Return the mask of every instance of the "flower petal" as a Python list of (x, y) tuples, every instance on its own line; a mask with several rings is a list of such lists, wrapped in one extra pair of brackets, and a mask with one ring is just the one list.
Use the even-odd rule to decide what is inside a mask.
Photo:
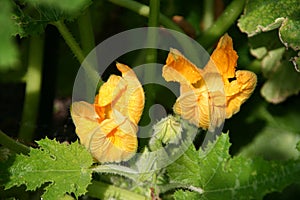
[(210, 92), (208, 93), (209, 97), (209, 105), (210, 111), (209, 116), (210, 122), (209, 127), (208, 127), (210, 131), (214, 131), (216, 127), (220, 127), (221, 125), (224, 121), (226, 113), (225, 114), (226, 108), (226, 101), (224, 93), (219, 91), (213, 91), (215, 92)]
[[(99, 122), (103, 121), (105, 119), (111, 118), (112, 107), (115, 103), (112, 102), (116, 102), (121, 100), (121, 96), (124, 95), (127, 85), (126, 81), (122, 79), (122, 77), (114, 75), (111, 75), (107, 81), (99, 88), (99, 92), (97, 96), (96, 94), (95, 101), (95, 109), (99, 116)], [(124, 110), (125, 106), (121, 108)], [(122, 102), (123, 104), (124, 106), (124, 102)]]
[(216, 127), (218, 127), (223, 123), (226, 116), (225, 110), (226, 108), (226, 99), (223, 79), (222, 78), (217, 69), (213, 69), (213, 67), (208, 70), (207, 65), (205, 68), (203, 78), (204, 79), (208, 94), (208, 100), (210, 113), (209, 114), (210, 123), (209, 128), (210, 131), (214, 131)]
[(184, 84), (194, 84), (201, 79), (201, 70), (198, 68), (182, 55), (178, 50), (174, 49), (170, 49), (170, 51), (167, 58), (165, 66), (163, 68), (163, 72), (162, 76), (164, 77), (166, 81), (175, 81)]
[(122, 73), (122, 77), (114, 75), (111, 75), (106, 83), (105, 83), (100, 87), (99, 92), (95, 99), (95, 107), (97, 112), (99, 116), (102, 120), (112, 118), (111, 115), (114, 109), (121, 113), (125, 116), (129, 117), (130, 120), (136, 124), (138, 124), (142, 114), (144, 106), (145, 99), (143, 89), (138, 79), (132, 69), (125, 65), (120, 63), (116, 63), (117, 67)]
[(100, 124), (99, 129), (93, 133), (93, 135), (88, 145), (88, 148), (91, 152), (94, 158), (95, 158), (100, 162), (116, 162), (125, 161), (131, 158), (135, 154), (137, 147), (137, 138), (136, 133), (137, 129), (136, 125), (128, 120), (124, 120), (122, 124), (118, 124), (112, 119), (106, 119)]
[(88, 141), (90, 141), (92, 135), (95, 130), (97, 130), (99, 125), (97, 120), (98, 116), (95, 111), (93, 105), (83, 101), (79, 101), (81, 102), (74, 102), (71, 107), (71, 116), (76, 127), (76, 132), (82, 144), (88, 143)]
[(82, 144), (90, 151), (94, 158), (101, 162), (116, 162), (125, 161), (131, 158), (135, 154), (137, 147), (137, 125), (141, 117), (144, 105), (144, 94), (143, 89), (134, 72), (128, 66), (118, 63), (117, 67), (122, 73), (122, 77), (114, 75), (110, 76), (107, 82), (100, 87), (98, 95), (96, 95), (94, 105), (84, 102), (77, 102), (73, 103), (71, 112), (76, 128), (76, 132), (79, 137)]
[[(211, 58), (203, 70), (199, 69), (182, 55), (179, 51), (172, 49), (168, 56), (166, 63), (163, 69), (163, 77), (168, 81), (176, 81), (180, 83), (181, 87), (180, 96), (177, 100), (173, 108), (175, 113), (180, 115), (194, 124), (205, 129), (209, 128), (210, 132), (223, 123), (224, 118), (229, 118), (234, 114), (238, 112), (242, 103), (249, 98), (255, 87), (257, 81), (255, 74), (249, 71), (239, 71), (235, 72), (238, 57), (236, 52), (233, 48), (232, 39), (226, 33), (219, 41), (217, 47), (211, 56)], [(233, 78), (236, 80), (230, 81), (229, 79)]]
[(227, 104), (226, 109), (226, 118), (229, 118), (240, 110), (240, 106), (250, 97), (256, 86), (257, 79), (256, 75), (252, 72), (244, 70), (240, 70), (236, 72), (236, 80), (234, 80), (227, 85), (225, 85), (226, 103)]
[(211, 56), (211, 60), (212, 59), (219, 70), (224, 80), (229, 81), (226, 79), (230, 78), (233, 78), (235, 75), (235, 68), (237, 64), (237, 62), (238, 56), (236, 52), (233, 48), (233, 43), (231, 37), (227, 34), (225, 34), (219, 41), (217, 47), (214, 51)]
[(98, 116), (94, 110), (94, 106), (86, 102), (80, 101), (82, 102), (76, 102), (72, 104), (71, 115), (73, 120), (76, 127), (76, 132), (80, 140), (81, 144), (85, 146), (91, 153), (95, 159), (96, 159), (100, 162), (116, 162), (125, 161), (132, 157), (135, 153), (137, 148), (137, 138), (136, 134), (137, 130), (137, 126), (126, 118), (116, 111), (113, 116), (118, 119), (106, 119), (99, 124), (97, 118)]
[(195, 125), (204, 129), (207, 129), (209, 126), (209, 120), (210, 122), (209, 113), (210, 113), (209, 108), (208, 93), (206, 88), (205, 85), (199, 89), (194, 89), (190, 87), (190, 89), (187, 88), (189, 87), (184, 86), (184, 90), (185, 92), (180, 95), (175, 104), (173, 108), (175, 113), (181, 115), (182, 118), (188, 120)]
[[(136, 124), (138, 124), (139, 121), (141, 117), (143, 111), (145, 100), (144, 92), (141, 84), (140, 83), (133, 70), (126, 65), (120, 63), (117, 63), (117, 68), (122, 72), (122, 76), (124, 80), (125, 80), (127, 85), (126, 90), (122, 97), (122, 101), (118, 101), (114, 106), (117, 110), (121, 110), (124, 116), (128, 116), (130, 120)], [(126, 108), (126, 110), (122, 111), (122, 108)]]
[(102, 107), (102, 106), (106, 106), (110, 104), (117, 99), (123, 94), (126, 89), (127, 85), (126, 81), (122, 79), (122, 77), (115, 75), (110, 75), (109, 79), (102, 85), (99, 89), (98, 97), (101, 97), (99, 98), (97, 98), (97, 102), (94, 103), (96, 104)]

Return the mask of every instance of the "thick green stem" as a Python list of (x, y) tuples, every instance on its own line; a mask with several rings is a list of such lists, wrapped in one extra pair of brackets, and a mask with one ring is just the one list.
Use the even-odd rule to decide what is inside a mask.
[(149, 27), (157, 27), (159, 24), (160, 8), (160, 0), (150, 0), (150, 8), (148, 24)]
[(29, 147), (26, 146), (14, 140), (8, 136), (3, 132), (0, 129), (0, 144), (5, 147), (17, 153), (19, 153), (28, 154), (30, 150)]
[(62, 21), (58, 21), (56, 22), (52, 22), (53, 25), (56, 26), (56, 27), (64, 39), (67, 44), (70, 48), (76, 57), (80, 64), (81, 63), (83, 62), (85, 58), (85, 54), (84, 53), (66, 26)]
[[(137, 13), (145, 17), (149, 17), (150, 10), (149, 6), (147, 6), (145, 5), (132, 0), (108, 0), (111, 2), (117, 5), (124, 7)], [(162, 25), (163, 25), (167, 28), (175, 30), (181, 32), (183, 32), (182, 29), (177, 26), (174, 22), (164, 15), (163, 14), (159, 14), (159, 20)]]
[[(160, 6), (160, 0), (150, 0), (150, 11), (148, 25), (150, 27), (158, 27), (159, 25), (159, 18), (160, 10), (159, 12)], [(149, 29), (147, 40), (149, 46), (156, 46), (156, 45), (158, 41), (158, 35), (156, 30), (154, 29)], [(154, 67), (149, 67), (145, 69), (145, 73), (144, 76), (145, 82), (153, 82), (155, 79), (156, 75), (156, 71)], [(149, 63), (156, 63), (157, 61), (157, 49), (148, 49), (146, 55), (146, 62)]]
[(208, 28), (212, 26), (214, 19), (214, 0), (205, 0), (204, 3), (204, 8), (203, 12), (204, 10), (203, 21), (203, 30), (207, 30)]
[(197, 41), (206, 49), (212, 46), (228, 29), (236, 20), (241, 13), (244, 7), (245, 1), (247, 0), (233, 0), (226, 8), (222, 14), (212, 26), (204, 32), (201, 36)]
[(78, 24), (80, 36), (81, 44), (84, 54), (87, 55), (95, 46), (94, 34), (93, 31), (89, 9), (87, 9), (78, 19)]
[[(89, 59), (84, 62), (85, 56), (85, 54), (78, 44), (75, 39), (66, 26), (62, 21), (58, 21), (51, 23), (55, 26), (56, 26), (62, 36), (69, 47), (76, 57), (80, 64), (82, 64), (82, 67), (85, 69), (87, 86), (86, 91), (87, 96), (93, 98), (93, 96), (96, 91), (91, 91), (91, 89), (90, 85), (102, 82), (101, 78), (98, 73), (96, 69), (97, 69), (95, 65), (94, 67), (89, 63)], [(89, 51), (87, 50), (94, 47), (91, 46), (93, 46), (92, 42), (86, 42), (90, 44), (85, 44), (86, 46), (86, 51)], [(90, 29), (89, 33), (83, 33), (85, 34), (89, 34), (84, 36), (85, 37), (90, 37), (91, 31)], [(96, 55), (93, 55), (95, 56), (90, 59), (96, 59)], [(83, 42), (87, 40), (86, 38)], [(88, 28), (91, 29), (91, 28), (92, 27)]]
[(129, 200), (127, 199), (134, 200), (144, 200), (149, 199), (146, 197), (127, 190), (111, 185), (107, 184), (97, 181), (93, 181), (91, 185), (88, 186), (88, 192), (87, 194), (91, 197), (102, 199), (108, 199), (113, 197), (117, 197), (118, 199), (125, 200)]
[(38, 111), (41, 88), (42, 75), (43, 57), (44, 40), (44, 36), (34, 36), (30, 38), (29, 51), (28, 67), (27, 72), (25, 78), (26, 86), (26, 90), (24, 104), (23, 108), (21, 125), (18, 137), (22, 140), (26, 142), (31, 142), (33, 138), (37, 120)]

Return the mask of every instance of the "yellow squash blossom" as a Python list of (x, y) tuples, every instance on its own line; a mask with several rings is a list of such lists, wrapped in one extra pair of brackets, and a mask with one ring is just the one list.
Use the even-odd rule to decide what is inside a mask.
[(210, 58), (210, 60), (204, 69), (200, 69), (183, 56), (180, 52), (174, 49), (171, 49), (163, 69), (163, 76), (166, 81), (175, 81), (180, 83), (180, 95), (173, 108), (175, 113), (180, 115), (194, 124), (205, 129), (209, 128), (212, 130), (221, 124), (222, 112), (224, 113), (224, 118), (230, 118), (231, 116), (239, 111), (241, 104), (245, 102), (251, 95), (255, 88), (257, 80), (256, 75), (252, 72), (245, 70), (236, 70), (238, 56), (233, 47), (232, 39), (226, 33), (219, 41), (217, 46)]
[(144, 93), (141, 85), (134, 72), (128, 66), (118, 63), (117, 62), (117, 67), (120, 72), (122, 72), (122, 77), (115, 75), (111, 75), (106, 83), (101, 86), (93, 104), (82, 101), (73, 103), (71, 109), (71, 115), (76, 127), (76, 131), (81, 143), (90, 151), (94, 158), (100, 162), (116, 162), (125, 161), (131, 158), (135, 154), (137, 147), (137, 125), (141, 117), (144, 106)]

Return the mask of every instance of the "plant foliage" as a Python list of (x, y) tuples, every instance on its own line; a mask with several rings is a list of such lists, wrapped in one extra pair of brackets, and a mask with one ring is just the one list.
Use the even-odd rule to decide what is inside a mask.
[[(84, 0), (0, 0), (0, 66), (1, 86), (0, 109), (1, 113), (0, 126), (10, 137), (0, 131), (0, 197), (32, 199), (30, 195), (49, 200), (81, 198), (88, 199), (92, 197), (103, 199), (191, 199), (221, 199), (291, 199), (289, 195), (298, 199), (300, 174), (300, 100), (300, 7), (299, 0), (245, 0), (219, 1), (205, 0), (201, 1), (117, 0), (100, 1)], [(22, 145), (17, 141), (34, 142), (33, 131), (39, 125), (33, 123), (52, 118), (52, 111), (42, 106), (62, 110), (60, 106), (51, 104), (55, 94), (70, 97), (78, 68), (85, 57), (98, 43), (119, 32), (147, 25), (167, 28), (182, 32), (194, 38), (209, 51), (224, 33), (231, 35), (239, 57), (238, 68), (254, 71), (258, 78), (257, 86), (252, 96), (231, 119), (227, 119), (223, 131), (229, 130), (227, 134), (222, 134), (199, 149), (204, 131), (188, 124), (178, 123), (178, 118), (172, 114), (172, 107), (176, 99), (175, 95), (166, 90), (147, 89), (148, 85), (144, 85), (147, 108), (157, 103), (165, 106), (169, 116), (153, 125), (151, 138), (139, 138), (137, 158), (121, 163), (95, 163), (89, 152), (77, 141), (70, 144), (47, 139), (37, 140), (38, 148), (32, 148)], [(162, 52), (151, 49), (145, 54), (135, 50), (121, 57), (117, 60), (133, 66), (146, 61), (165, 63), (165, 56)], [(16, 131), (6, 131), (4, 127), (13, 121), (17, 123), (13, 130), (28, 126), (33, 127), (29, 133), (18, 131), (17, 140), (11, 139)], [(143, 117), (140, 124), (145, 124), (149, 121), (148, 110), (144, 109)], [(101, 78), (105, 79), (115, 72), (109, 66)], [(15, 92), (9, 88), (17, 84), (22, 85), (22, 91)], [(17, 108), (24, 119), (14, 115), (11, 105)], [(297, 191), (290, 194), (285, 189), (293, 185)], [(71, 139), (66, 136), (65, 140), (77, 140), (73, 129)], [(32, 74), (43, 84), (36, 84)], [(30, 101), (32, 96), (42, 101)], [(156, 151), (164, 146), (165, 151)], [(175, 154), (177, 159), (168, 159)], [(38, 133), (37, 138), (46, 137)], [(100, 52), (99, 59), (104, 59)]]
[(86, 149), (77, 142), (70, 144), (61, 144), (55, 141), (46, 138), (37, 142), (40, 148), (31, 148), (29, 155), (16, 155), (14, 162), (9, 168), (8, 171), (10, 175), (9, 180), (5, 185), (7, 189), (15, 186), (19, 186), (25, 184), (28, 190), (35, 190), (40, 187), (45, 187), (45, 192), (42, 197), (45, 199), (55, 199), (62, 198), (66, 193), (73, 194), (77, 197), (86, 193), (87, 192), (86, 188), (91, 182), (91, 176), (92, 172), (90, 168), (93, 162), (92, 157)]
[(264, 195), (273, 191), (280, 191), (290, 184), (299, 181), (300, 175), (300, 160), (280, 161), (266, 161), (260, 158), (249, 159), (243, 156), (239, 156), (231, 157), (229, 153), (230, 144), (228, 134), (222, 134), (214, 143), (210, 143), (205, 150), (196, 150), (192, 145), (183, 156), (167, 168), (171, 183), (176, 183), (185, 189), (174, 193), (175, 199), (186, 199), (188, 198), (195, 199), (263, 199)]
[[(300, 34), (299, 33), (300, 25), (299, 21), (300, 17), (299, 15), (300, 5), (297, 0), (290, 0), (286, 1), (282, 0), (278, 1), (268, 0), (252, 0), (247, 2), (244, 13), (239, 20), (238, 25), (241, 31), (246, 32), (250, 38), (250, 43), (252, 47), (252, 54), (261, 60), (262, 70), (264, 76), (268, 79), (261, 90), (262, 95), (270, 102), (277, 103), (283, 102), (289, 96), (299, 93), (300, 89), (299, 84), (294, 84), (300, 81), (300, 74), (294, 68), (298, 69), (299, 65)], [(292, 50), (288, 50), (289, 47)]]

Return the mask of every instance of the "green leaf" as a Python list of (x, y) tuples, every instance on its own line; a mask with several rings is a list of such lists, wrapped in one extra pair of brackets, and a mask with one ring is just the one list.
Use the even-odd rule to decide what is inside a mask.
[(300, 154), (298, 150), (296, 149), (297, 143), (300, 139), (300, 135), (294, 132), (291, 132), (285, 129), (278, 127), (267, 126), (261, 131), (259, 135), (254, 138), (253, 142), (242, 148), (240, 154), (247, 157), (254, 157), (259, 155), (264, 157), (265, 159), (272, 160), (281, 160), (294, 159), (299, 158)]
[[(278, 62), (277, 65), (273, 66), (271, 74), (272, 73), (267, 81), (263, 86), (261, 89), (261, 93), (264, 98), (268, 101), (274, 103), (279, 103), (284, 101), (288, 97), (294, 94), (298, 94), (300, 90), (300, 73), (296, 71), (292, 63), (289, 61), (283, 60), (285, 61)], [(268, 54), (271, 55), (271, 52)]]
[(91, 176), (92, 172), (89, 168), (93, 162), (91, 155), (86, 149), (77, 142), (70, 144), (61, 144), (55, 141), (46, 138), (37, 142), (41, 148), (37, 149), (31, 149), (29, 155), (30, 156), (22, 155), (17, 155), (12, 166), (8, 169), (10, 174), (10, 179), (6, 184), (6, 189), (10, 188), (14, 186), (18, 186), (25, 184), (28, 190), (35, 190), (46, 183), (45, 192), (41, 197), (45, 199), (58, 199), (64, 196), (65, 193), (74, 193), (76, 197), (84, 194), (87, 192), (86, 188), (91, 182)]
[(300, 25), (299, 21), (300, 17), (299, 13), (300, 11), (300, 5), (298, 0), (280, 0), (276, 1), (272, 0), (252, 0), (247, 2), (244, 12), (244, 14), (240, 19), (238, 25), (240, 27), (241, 31), (246, 32), (248, 36), (252, 36), (257, 34), (261, 32), (265, 32), (279, 28), (281, 40), (287, 46), (291, 47), (295, 50), (299, 50), (300, 44), (300, 31), (299, 33)]
[[(281, 39), (284, 43), (286, 47), (290, 47), (295, 50), (299, 50), (300, 48), (300, 43), (299, 39), (300, 33), (299, 35), (300, 25), (300, 21), (299, 23), (300, 17), (299, 13), (300, 11), (300, 5), (298, 1), (296, 4), (297, 6), (296, 11), (294, 11), (298, 13), (293, 13), (294, 16), (291, 17), (291, 19), (288, 18), (283, 21), (283, 23), (280, 29), (280, 37)], [(292, 17), (294, 17), (295, 15), (295, 18)]]
[[(299, 57), (294, 57), (292, 60), (292, 61), (297, 72), (300, 72), (300, 57), (298, 56)], [(299, 53), (298, 54), (299, 56)]]
[(194, 192), (179, 190), (177, 190), (174, 194), (174, 196), (175, 200), (183, 200), (190, 199), (192, 200), (196, 199), (200, 199), (200, 194), (198, 194)]
[[(275, 105), (271, 105), (265, 102), (257, 105), (253, 106), (254, 113), (244, 113), (251, 116), (246, 120), (252, 124), (258, 124), (263, 121), (264, 126), (257, 130), (257, 135), (253, 138), (252, 142), (248, 144), (240, 149), (239, 154), (244, 156), (251, 157), (255, 157), (259, 155), (268, 160), (281, 160), (296, 159), (300, 156), (300, 152), (296, 148), (297, 143), (300, 139), (299, 131), (300, 129), (300, 125), (299, 121), (300, 115), (299, 111), (300, 109), (300, 102), (298, 98), (291, 98), (285, 102), (281, 104)], [(236, 122), (232, 122), (232, 125), (236, 124)], [(236, 128), (235, 132), (240, 132)], [(232, 126), (227, 128), (233, 128)], [(239, 130), (242, 131), (243, 128)]]
[(86, 8), (91, 2), (91, 0), (25, 0), (29, 3), (36, 5), (42, 5), (47, 7), (51, 7), (59, 9), (71, 14), (75, 13), (82, 9), (82, 8)]
[(12, 67), (18, 63), (18, 52), (15, 44), (12, 37), (12, 33), (14, 32), (14, 23), (11, 17), (12, 17), (12, 4), (10, 0), (4, 0), (0, 1), (0, 25), (1, 23), (0, 34), (1, 41), (0, 50), (0, 64), (1, 70), (6, 70)]
[(265, 194), (275, 191), (280, 191), (288, 185), (295, 182), (299, 181), (300, 175), (300, 160), (292, 161), (266, 161), (260, 158), (251, 159), (241, 156), (231, 157), (228, 152), (230, 146), (228, 134), (221, 134), (215, 142), (208, 145), (207, 149), (197, 151), (192, 145), (183, 156), (167, 168), (171, 183), (177, 183), (179, 187), (189, 190), (188, 192), (183, 191), (177, 193), (175, 197), (178, 199), (182, 199), (185, 197), (191, 197), (190, 191), (199, 196), (199, 199), (262, 199)]
[(296, 63), (298, 58), (293, 51), (288, 51), (281, 43), (277, 35), (277, 31), (270, 31), (265, 33), (249, 38), (249, 40), (251, 47), (251, 53), (261, 61), (261, 65), (263, 74), (267, 79), (261, 90), (262, 96), (268, 101), (276, 104), (284, 101), (291, 95), (299, 93), (300, 89), (300, 85), (298, 84), (300, 81), (300, 74), (295, 69), (294, 63), (290, 61), (293, 56)]
[(33, 15), (35, 15), (37, 11), (31, 8), (30, 9), (31, 12), (33, 12), (33, 13), (29, 13), (25, 11), (24, 11), (17, 5), (15, 5), (15, 12), (13, 13), (14, 25), (15, 30), (13, 34), (14, 35), (19, 35), (22, 39), (22, 37), (26, 37), (30, 35), (37, 35), (43, 33), (46, 26), (49, 21), (50, 20), (46, 20), (41, 16), (38, 17), (40, 18), (37, 18)]
[(300, 142), (299, 140), (296, 146), (297, 150), (300, 151)]
[(91, 0), (63, 0), (65, 1), (57, 0), (26, 0), (26, 3), (27, 2), (35, 7), (40, 14), (42, 22), (43, 21), (49, 21), (51, 22), (65, 19), (67, 20), (71, 20), (75, 18), (85, 9), (91, 4)]
[(39, 34), (43, 32), (47, 24), (57, 21), (62, 20), (66, 20), (71, 21), (79, 15), (91, 4), (91, 0), (63, 0), (65, 1), (57, 0), (24, 0), (26, 6), (22, 5), (15, 4), (15, 12), (13, 16), (15, 28), (14, 34), (22, 37), (26, 37), (29, 35)]
[(4, 162), (4, 161), (8, 160), (8, 159), (12, 154), (11, 150), (7, 148), (1, 146), (0, 149), (0, 162)]

